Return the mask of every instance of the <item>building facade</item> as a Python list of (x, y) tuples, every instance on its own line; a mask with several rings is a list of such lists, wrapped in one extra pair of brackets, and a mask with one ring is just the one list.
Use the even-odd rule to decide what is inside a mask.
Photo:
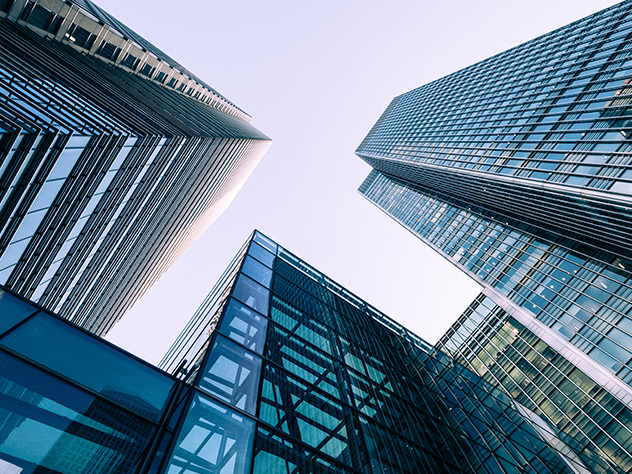
[(269, 146), (270, 140), (248, 123), (251, 117), (172, 59), (88, 0), (71, 2), (56, 0), (0, 0), (0, 283), (97, 334), (105, 334), (227, 206)]
[(175, 415), (181, 407), (186, 393), (184, 385), (176, 379), (127, 353), (100, 338), (5, 290), (0, 290), (0, 362), (2, 369), (0, 373), (0, 473), (21, 474), (46, 472), (65, 473), (89, 472), (102, 474), (142, 472), (156, 472), (151, 463), (160, 458), (165, 445), (173, 436)]
[[(167, 472), (221, 472), (229, 463), (234, 472), (264, 473), (341, 472), (349, 473), (486, 472), (591, 472), (584, 462), (539, 416), (519, 404), (468, 369), (449, 358), (264, 235), (256, 231), (161, 362), (161, 368), (178, 375), (195, 387), (192, 410), (184, 421), (166, 465)], [(244, 441), (236, 458), (233, 450), (216, 449), (233, 436)], [(215, 423), (216, 412), (222, 412), (222, 423)], [(599, 465), (607, 473), (610, 465), (603, 460)]]
[[(582, 439), (580, 446), (597, 454), (578, 453), (584, 459), (607, 458), (614, 472), (627, 472), (632, 466), (629, 410), (632, 406), (632, 260), (629, 231), (632, 214), (632, 146), (629, 140), (632, 122), (630, 79), (632, 75), (632, 2), (626, 1), (395, 98), (358, 148), (357, 154), (374, 168), (359, 189), (364, 196), (484, 287), (482, 294), (437, 346), (484, 378), (539, 413), (566, 436)], [(564, 383), (564, 390), (554, 387), (555, 383)]]
[(632, 410), (628, 399), (621, 400), (607, 388), (612, 382), (607, 374), (594, 372), (590, 366), (583, 367), (581, 359), (572, 360), (560, 345), (549, 345), (540, 338), (535, 333), (512, 316), (513, 310), (501, 308), (483, 291), (437, 344), (437, 349), (451, 355), (457, 362), (466, 366), (494, 386), (504, 389), (513, 399), (542, 417), (558, 430), (558, 436), (570, 445), (578, 455), (593, 472), (600, 472), (603, 468), (594, 464), (595, 460), (608, 459), (610, 472), (628, 472), (632, 466)]

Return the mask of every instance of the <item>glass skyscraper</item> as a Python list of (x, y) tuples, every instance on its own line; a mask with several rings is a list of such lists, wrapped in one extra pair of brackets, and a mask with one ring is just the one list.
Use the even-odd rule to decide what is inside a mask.
[(97, 334), (105, 334), (117, 321), (229, 204), (269, 145), (269, 139), (249, 124), (249, 116), (181, 65), (89, 1), (33, 0), (0, 1), (0, 283)]
[[(195, 386), (190, 407), (164, 466), (168, 473), (205, 473), (226, 472), (269, 473), (372, 473), (466, 472), (499, 473), (591, 472), (583, 460), (543, 419), (449, 357), (440, 352), (261, 233), (255, 232), (163, 359), (161, 367)], [(594, 464), (607, 473), (611, 463), (597, 458)]]
[(626, 1), (395, 98), (358, 148), (357, 154), (374, 168), (360, 188), (361, 194), (482, 285), (485, 290), (437, 346), (556, 426), (562, 434), (579, 440), (582, 449), (594, 450), (595, 455), (577, 451), (583, 459), (608, 459), (614, 472), (627, 472), (632, 466), (632, 436), (630, 416), (632, 401), (632, 262), (630, 234), (632, 211), (632, 88), (632, 2)]

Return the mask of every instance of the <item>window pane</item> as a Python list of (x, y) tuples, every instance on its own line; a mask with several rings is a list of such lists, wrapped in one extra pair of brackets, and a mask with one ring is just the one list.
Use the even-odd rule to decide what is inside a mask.
[(258, 389), (259, 376), (261, 367), (261, 359), (253, 354), (221, 336), (218, 336), (211, 350), (207, 364), (200, 381), (199, 386), (224, 401), (251, 414), (255, 414)]
[(262, 234), (258, 232), (256, 232), (253, 239), (256, 242), (260, 244), (271, 252), (275, 254), (276, 254), (277, 249), (277, 245), (272, 241), (268, 238)]
[(62, 178), (67, 178), (78, 160), (83, 150), (82, 148), (66, 148), (59, 156), (49, 175), (47, 180), (50, 180)]
[(242, 344), (252, 350), (260, 354), (262, 353), (266, 335), (267, 319), (235, 300), (231, 299), (224, 314), (220, 328), (221, 333)]
[(37, 311), (37, 308), (22, 300), (0, 289), (0, 333), (3, 333), (24, 319)]
[(165, 374), (138, 361), (93, 337), (86, 334), (76, 328), (45, 313), (40, 313), (0, 339), (0, 344), (44, 366), (108, 397), (146, 416), (158, 419), (175, 382)]
[(262, 247), (253, 242), (250, 246), (248, 253), (255, 258), (266, 265), (271, 268), (273, 264), (275, 256), (271, 253), (266, 250)]
[(243, 273), (249, 276), (254, 280), (263, 285), (269, 288), (272, 276), (272, 271), (264, 265), (249, 256), (248, 255), (245, 259), (242, 269)]
[(166, 473), (227, 474), (246, 473), (250, 466), (250, 461), (252, 454), (255, 423), (218, 403), (200, 395), (196, 395), (184, 423)]
[[(15, 358), (0, 351), (0, 425), (3, 431), (0, 446), (0, 458), (22, 468), (7, 472), (96, 472), (95, 467), (99, 468), (98, 472), (136, 472), (156, 428), (148, 422), (104, 400), (93, 396)], [(34, 465), (41, 466), (33, 471)], [(0, 461), (0, 471), (4, 467)]]
[(243, 275), (240, 275), (233, 289), (233, 296), (252, 308), (263, 314), (268, 314), (268, 309), (269, 291), (249, 278)]

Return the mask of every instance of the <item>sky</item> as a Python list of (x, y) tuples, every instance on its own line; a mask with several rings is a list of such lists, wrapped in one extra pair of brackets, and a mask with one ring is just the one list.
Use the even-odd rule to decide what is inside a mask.
[(271, 147), (228, 209), (108, 334), (108, 340), (153, 363), (158, 362), (255, 227), (363, 299), (431, 343), (435, 343), (475, 297), (481, 287), (360, 195), (356, 190), (371, 169), (353, 153), (393, 97), (616, 3), (604, 0), (388, 0), (184, 0), (177, 3), (160, 0), (95, 0), (101, 7), (153, 43), (252, 116), (252, 124), (273, 139)]

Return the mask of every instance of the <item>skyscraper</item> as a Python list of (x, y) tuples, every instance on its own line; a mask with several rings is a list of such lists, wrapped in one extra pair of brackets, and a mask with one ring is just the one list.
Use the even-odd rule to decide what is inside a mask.
[[(577, 435), (623, 473), (632, 467), (632, 452), (629, 410), (632, 405), (632, 262), (630, 234), (632, 211), (632, 167), (631, 52), (632, 2), (626, 1), (395, 98), (358, 148), (357, 154), (374, 168), (359, 189), (363, 195), (483, 286), (483, 293), (442, 340), (440, 347), (519, 400), (531, 400), (527, 405), (567, 435)], [(558, 394), (555, 383), (567, 384)]]
[[(537, 416), (467, 369), (458, 364), (261, 233), (254, 233), (161, 362), (161, 368), (180, 375), (197, 388), (190, 409), (165, 467), (171, 472), (219, 472), (228, 464), (239, 472), (268, 473), (327, 472), (510, 472), (590, 472), (574, 450)], [(234, 461), (235, 451), (215, 448), (238, 436), (243, 442)], [(607, 472), (611, 464), (598, 458), (595, 465)]]
[(0, 283), (96, 333), (105, 334), (137, 299), (146, 291), (227, 206), (268, 147), (270, 140), (248, 123), (248, 115), (150, 43), (87, 0), (68, 2), (57, 0), (0, 1)]
[[(456, 363), (258, 231), (247, 241), (162, 362), (171, 374), (158, 370), (80, 328), (4, 290), (0, 292), (0, 466), (5, 472), (184, 473), (360, 473), (377, 472), (583, 473), (589, 470), (567, 441), (561, 440), (537, 415), (505, 395), (471, 371)], [(607, 473), (609, 463), (598, 458), (593, 465)]]

